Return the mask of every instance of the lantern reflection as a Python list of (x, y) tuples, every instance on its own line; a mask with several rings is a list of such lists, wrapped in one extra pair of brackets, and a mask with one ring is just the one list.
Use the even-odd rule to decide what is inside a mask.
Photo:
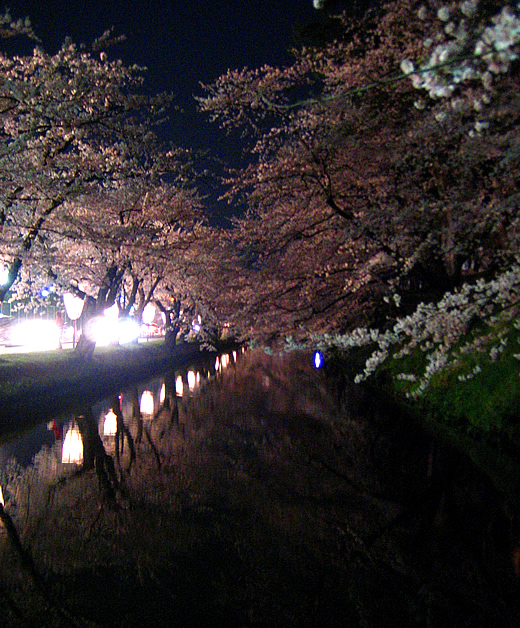
[(164, 403), (166, 394), (166, 390), (165, 383), (163, 383), (160, 392), (159, 397), (159, 401), (162, 405)]
[(117, 415), (113, 411), (113, 409), (109, 409), (111, 410), (105, 415), (103, 430), (103, 434), (106, 436), (114, 436), (117, 432)]
[(66, 433), (63, 443), (62, 450), (62, 463), (66, 463), (77, 464), (83, 462), (83, 446), (82, 437), (78, 426), (73, 422)]
[(184, 388), (182, 377), (181, 375), (178, 375), (175, 382), (175, 387), (176, 393), (177, 395), (182, 397)]
[(196, 385), (200, 382), (200, 373), (190, 370), (187, 375), (188, 385), (190, 391), (194, 389)]
[(153, 394), (150, 390), (145, 390), (142, 394), (140, 404), (140, 408), (141, 414), (148, 416), (152, 416), (154, 413), (154, 401)]

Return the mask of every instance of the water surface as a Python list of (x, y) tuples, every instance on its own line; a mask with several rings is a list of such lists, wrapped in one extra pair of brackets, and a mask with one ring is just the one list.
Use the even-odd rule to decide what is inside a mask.
[[(3, 607), (6, 626), (44, 619), (47, 625), (128, 626), (379, 626), (516, 625), (520, 603), (515, 558), (518, 547), (518, 521), (514, 509), (466, 464), (365, 389), (345, 382), (340, 371), (313, 368), (312, 356), (297, 354), (271, 357), (259, 352), (217, 359), (143, 383), (79, 410), (57, 425), (50, 416), (46, 426), (25, 435), (31, 444), (42, 438), (43, 449), (34, 457), (24, 439), (0, 451), (5, 503), (45, 585), (23, 571), (21, 557), (3, 535), (0, 589), (11, 603)], [(22, 465), (5, 464), (6, 457), (18, 451)]]

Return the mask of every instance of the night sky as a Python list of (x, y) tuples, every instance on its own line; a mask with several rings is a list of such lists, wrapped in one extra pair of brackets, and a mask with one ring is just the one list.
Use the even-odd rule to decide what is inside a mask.
[(196, 109), (195, 95), (204, 95), (199, 82), (210, 83), (229, 69), (254, 68), (267, 64), (278, 65), (290, 63), (291, 57), (289, 50), (296, 42), (295, 33), (324, 22), (328, 15), (352, 8), (353, 0), (327, 0), (327, 10), (315, 10), (312, 0), (167, 0), (161, 2), (145, 0), (13, 0), (7, 5), (14, 19), (29, 17), (45, 51), (55, 53), (67, 36), (75, 42), (88, 44), (112, 27), (115, 35), (124, 35), (126, 40), (109, 50), (110, 57), (147, 67), (145, 88), (152, 93), (165, 91), (173, 93), (182, 112), (172, 114), (170, 123), (160, 129), (161, 139), (185, 148), (208, 149), (220, 159), (236, 165), (240, 150), (238, 146), (226, 138), (216, 125), (212, 125)]
[[(116, 35), (123, 34), (128, 38), (109, 53), (128, 63), (136, 63), (148, 67), (147, 86), (152, 91), (172, 91), (185, 112), (179, 126), (174, 124), (171, 139), (181, 145), (204, 147), (207, 140), (206, 134), (215, 134), (195, 112), (194, 94), (203, 95), (198, 82), (211, 82), (230, 68), (259, 67), (264, 64), (282, 64), (290, 61), (288, 50), (294, 42), (294, 33), (297, 28), (325, 18), (325, 12), (314, 9), (312, 0), (165, 0), (161, 2), (146, 0), (12, 0), (8, 5), (14, 18), (29, 16), (44, 49), (54, 53), (68, 35), (77, 43), (89, 43), (112, 26)], [(347, 7), (350, 2), (329, 2), (329, 9), (336, 10)]]

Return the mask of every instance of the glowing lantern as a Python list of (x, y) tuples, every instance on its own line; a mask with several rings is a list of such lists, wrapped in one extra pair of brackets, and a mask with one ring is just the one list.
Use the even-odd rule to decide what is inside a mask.
[(182, 377), (181, 375), (178, 375), (176, 379), (175, 386), (176, 393), (177, 395), (182, 397), (184, 387)]
[(154, 401), (153, 394), (150, 390), (145, 390), (142, 394), (140, 404), (140, 410), (143, 415), (150, 416), (154, 415)]
[(103, 432), (105, 436), (114, 436), (117, 432), (117, 416), (111, 408), (110, 410), (105, 416)]
[(79, 428), (73, 423), (72, 423), (65, 436), (62, 449), (62, 463), (70, 463), (75, 464), (83, 462), (83, 444), (81, 434)]
[(163, 382), (160, 392), (159, 397), (159, 401), (161, 404), (164, 403), (166, 392), (165, 384)]
[(5, 505), (3, 493), (1, 485), (0, 486), (0, 505), (3, 507)]
[(228, 354), (225, 354), (221, 356), (221, 362), (222, 368), (226, 368), (228, 366), (230, 359)]
[(77, 320), (80, 317), (83, 310), (84, 304), (84, 300), (78, 296), (71, 293), (65, 293), (63, 296), (63, 300), (67, 315), (71, 321)]
[(150, 303), (148, 303), (145, 307), (142, 314), (142, 318), (143, 322), (147, 325), (149, 325), (154, 321), (156, 313), (156, 309), (154, 305)]
[(78, 296), (71, 293), (65, 293), (63, 296), (63, 300), (67, 315), (69, 319), (73, 321), (73, 347), (77, 346), (76, 345), (76, 341), (77, 321), (81, 315), (83, 310), (84, 304), (84, 300)]

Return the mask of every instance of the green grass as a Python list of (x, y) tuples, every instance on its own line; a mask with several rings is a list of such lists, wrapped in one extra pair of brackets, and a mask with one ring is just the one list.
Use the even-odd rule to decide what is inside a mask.
[[(481, 348), (465, 353), (460, 353), (460, 347), (476, 338), (476, 330), (469, 334), (452, 350), (452, 357), (457, 357), (455, 362), (432, 377), (426, 390), (420, 397), (412, 399), (406, 394), (412, 392), (418, 384), (395, 379), (399, 373), (412, 373), (418, 376), (424, 373), (425, 355), (419, 347), (403, 358), (389, 358), (379, 369), (372, 384), (401, 403), (406, 412), (426, 429), (471, 459), (478, 469), (486, 475), (499, 490), (507, 494), (520, 505), (520, 491), (518, 485), (520, 474), (520, 361), (514, 356), (520, 354), (520, 335), (512, 320), (479, 331), (488, 333)], [(508, 341), (501, 352), (492, 359), (490, 352), (492, 347), (498, 345), (501, 338)]]
[[(450, 364), (434, 375), (415, 405), (428, 409), (453, 426), (472, 428), (484, 432), (507, 432), (516, 429), (520, 413), (520, 360), (515, 356), (520, 354), (520, 334), (511, 320), (492, 326), (481, 327), (467, 334), (450, 351)], [(375, 379), (399, 398), (409, 397), (418, 386), (417, 382), (404, 381), (397, 378), (400, 373), (413, 374), (420, 380), (427, 364), (426, 355), (420, 347), (416, 347), (409, 355), (397, 358), (392, 356), (381, 366)], [(477, 339), (481, 339), (480, 345), (462, 353), (461, 348)], [(499, 346), (502, 340), (506, 343), (492, 359), (491, 352), (493, 347)]]
[(130, 345), (122, 347), (102, 347), (96, 349), (94, 358), (91, 363), (83, 364), (78, 361), (73, 350), (67, 349), (33, 353), (8, 354), (0, 356), (0, 395), (5, 398), (25, 390), (32, 391), (38, 388), (46, 388), (50, 386), (70, 383), (82, 379), (90, 373), (102, 370), (116, 370), (136, 368), (151, 360), (164, 358), (162, 344), (156, 342), (143, 345)]
[[(519, 352), (518, 333), (515, 329), (505, 336), (508, 342), (504, 350), (493, 360), (488, 352), (472, 353), (459, 359), (460, 363), (434, 377), (424, 396), (424, 401), (437, 413), (456, 424), (466, 424), (472, 429), (488, 433), (512, 433), (517, 430), (520, 413), (520, 361), (514, 356)], [(474, 373), (475, 367), (480, 372)]]

